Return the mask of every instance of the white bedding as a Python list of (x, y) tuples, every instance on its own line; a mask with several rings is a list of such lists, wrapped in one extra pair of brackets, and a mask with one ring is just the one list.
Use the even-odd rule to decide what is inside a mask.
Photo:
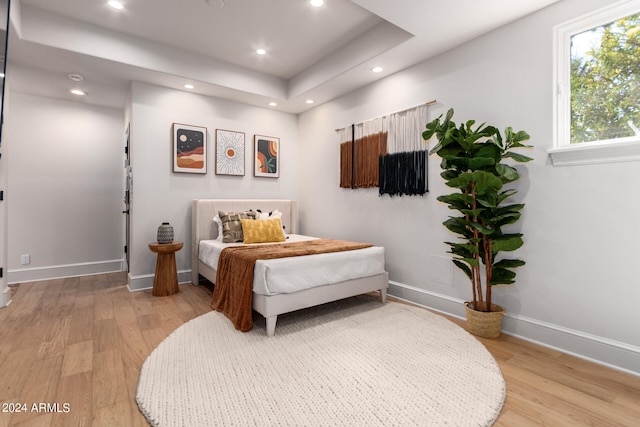
[[(283, 293), (290, 293), (318, 286), (337, 283), (348, 280), (384, 273), (384, 247), (373, 247), (349, 251), (264, 260), (257, 260), (254, 272), (253, 292), (264, 295), (273, 295)], [(199, 260), (216, 270), (220, 253), (224, 248), (234, 246), (242, 246), (242, 243), (225, 243), (215, 240), (201, 240), (199, 244)], [(314, 237), (290, 234), (286, 242), (293, 242), (316, 239)]]

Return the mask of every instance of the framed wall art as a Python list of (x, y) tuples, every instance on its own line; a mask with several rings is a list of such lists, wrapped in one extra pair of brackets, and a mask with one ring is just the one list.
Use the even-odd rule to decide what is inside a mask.
[(174, 123), (172, 127), (173, 131), (173, 172), (177, 172), (206, 174), (207, 170), (207, 128)]
[(219, 175), (228, 175), (245, 176), (245, 133), (218, 129), (216, 131), (216, 154), (215, 173)]
[(279, 138), (260, 135), (254, 135), (254, 176), (259, 177), (268, 177), (277, 178), (279, 177), (280, 165), (279, 158), (280, 142)]

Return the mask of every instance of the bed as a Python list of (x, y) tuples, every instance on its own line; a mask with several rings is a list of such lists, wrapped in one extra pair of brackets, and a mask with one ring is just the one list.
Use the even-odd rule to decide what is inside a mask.
[[(269, 337), (274, 335), (278, 315), (369, 292), (379, 292), (382, 303), (386, 302), (386, 293), (388, 286), (388, 274), (384, 269), (384, 248), (373, 246), (369, 248), (349, 251), (349, 260), (343, 253), (339, 263), (343, 270), (348, 270), (350, 275), (343, 280), (333, 277), (324, 284), (320, 275), (312, 274), (302, 268), (297, 271), (298, 265), (308, 266), (318, 264), (313, 257), (334, 258), (337, 254), (322, 254), (272, 260), (257, 260), (254, 271), (263, 270), (275, 271), (283, 265), (280, 276), (293, 277), (298, 273), (303, 277), (318, 277), (320, 281), (312, 284), (306, 283), (303, 289), (289, 289), (283, 290), (275, 285), (270, 290), (268, 280), (263, 273), (255, 273), (251, 307), (266, 319), (266, 332)], [(215, 285), (217, 270), (217, 264), (206, 258), (205, 254), (218, 236), (218, 225), (212, 220), (220, 211), (229, 212), (258, 211), (267, 212), (280, 211), (281, 221), (289, 241), (304, 240), (310, 238), (298, 235), (297, 210), (296, 200), (246, 199), (196, 199), (192, 201), (191, 280), (193, 284), (198, 285), (200, 281), (200, 275)], [(291, 263), (298, 263), (293, 268)]]

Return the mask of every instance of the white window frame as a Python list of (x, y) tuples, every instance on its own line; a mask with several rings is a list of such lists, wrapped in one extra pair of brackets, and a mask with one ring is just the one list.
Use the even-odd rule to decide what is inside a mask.
[(554, 94), (554, 107), (553, 111), (554, 123), (554, 148), (548, 150), (553, 166), (605, 163), (629, 161), (640, 161), (640, 136), (636, 135), (630, 137), (574, 144), (570, 144), (571, 110), (570, 59), (570, 45), (572, 36), (588, 30), (640, 12), (640, 0), (625, 0), (595, 11), (554, 27), (554, 78), (553, 82)]

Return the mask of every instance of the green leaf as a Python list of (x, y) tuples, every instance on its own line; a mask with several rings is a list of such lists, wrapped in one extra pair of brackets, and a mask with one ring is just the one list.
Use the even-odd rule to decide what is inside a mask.
[(496, 214), (500, 215), (504, 213), (511, 212), (518, 212), (526, 205), (521, 203), (522, 204), (516, 204), (506, 205), (502, 206), (496, 210)]
[(426, 129), (422, 134), (422, 138), (426, 141), (428, 141), (435, 134), (436, 130), (436, 126), (433, 122), (426, 124)]
[(498, 173), (505, 181), (510, 182), (514, 181), (520, 178), (520, 176), (516, 169), (510, 166), (502, 164), (496, 164), (496, 170)]
[(440, 165), (443, 170), (452, 169), (459, 171), (463, 171), (468, 169), (468, 158), (453, 158), (447, 157), (449, 158), (443, 158)]
[[(452, 246), (448, 252), (461, 258), (474, 258), (474, 254), (470, 253), (470, 252), (463, 248)], [(450, 245), (452, 245), (452, 243), (448, 242), (446, 242)]]
[(495, 164), (496, 163), (495, 159), (488, 157), (475, 157), (471, 159), (470, 159), (468, 163), (468, 168), (474, 170), (479, 169), (485, 166), (491, 166)]
[(504, 201), (504, 200), (513, 195), (517, 194), (517, 190), (513, 189), (508, 189), (503, 192), (499, 193), (497, 199), (497, 203), (498, 205)]
[(442, 138), (439, 138), (444, 145), (446, 145), (450, 143), (455, 140), (455, 135), (457, 131), (458, 130), (454, 127), (449, 127), (448, 129), (447, 127)]
[(499, 132), (495, 132), (497, 133), (490, 139), (490, 142), (500, 149), (502, 152), (503, 146), (503, 142), (501, 134)]
[(462, 209), (454, 208), (457, 209), (462, 213), (472, 218), (475, 218), (480, 216), (484, 210), (485, 209)]
[(471, 233), (467, 227), (467, 222), (464, 218), (460, 218), (450, 217), (449, 219), (443, 222), (443, 224), (447, 229), (456, 234), (459, 234), (463, 236), (471, 235)]
[(464, 272), (469, 279), (470, 280), (472, 279), (472, 275), (471, 270), (468, 265), (461, 261), (454, 258), (453, 263)]
[(503, 184), (501, 180), (497, 177), (491, 173), (484, 171), (476, 171), (471, 174), (472, 175), (472, 179), (475, 183), (475, 191), (478, 196), (488, 193), (495, 193), (501, 189)]
[(504, 158), (511, 158), (516, 161), (519, 162), (527, 162), (533, 160), (531, 157), (525, 156), (517, 153), (509, 152), (508, 152), (503, 155)]
[(468, 264), (469, 266), (473, 267), (477, 267), (479, 266), (479, 262), (478, 259), (474, 258), (462, 258), (461, 260)]
[(470, 221), (468, 225), (474, 229), (475, 229), (481, 234), (487, 235), (491, 235), (494, 231), (495, 230), (489, 227), (488, 227), (476, 222)]
[(473, 255), (479, 254), (479, 250), (477, 246), (473, 244), (465, 243), (459, 243), (447, 242), (445, 243), (451, 246), (452, 252), (463, 257), (473, 258)]
[(493, 216), (490, 221), (490, 222), (494, 228), (499, 228), (505, 225), (512, 224), (518, 221), (521, 216), (521, 213), (508, 213), (501, 215)]
[(451, 122), (450, 121), (454, 114), (454, 110), (455, 109), (451, 108), (447, 111), (445, 121), (445, 123)]
[(450, 253), (456, 256), (455, 260), (456, 259), (463, 259), (461, 260), (470, 259), (477, 259), (479, 254), (475, 253), (475, 254), (468, 251), (463, 248), (457, 247), (456, 248), (452, 248), (448, 253)]
[(494, 263), (493, 266), (494, 268), (498, 267), (503, 268), (516, 268), (525, 265), (525, 262), (521, 260), (515, 259), (503, 259), (499, 261)]
[(481, 205), (487, 208), (496, 208), (498, 204), (498, 198), (497, 194), (493, 193), (488, 193), (477, 197), (477, 202)]
[(460, 172), (455, 170), (448, 169), (444, 171), (439, 175), (446, 181), (456, 178), (459, 176)]
[(494, 239), (492, 246), (492, 252), (495, 254), (502, 251), (513, 251), (521, 247), (524, 243), (522, 239), (521, 234), (511, 234), (509, 235), (505, 235), (498, 239)]
[(450, 187), (463, 189), (468, 188), (473, 181), (473, 175), (467, 172), (465, 172), (458, 175), (458, 177), (452, 179), (446, 182), (446, 185)]
[(513, 135), (512, 142), (515, 143), (520, 143), (521, 141), (525, 141), (530, 139), (530, 135), (526, 132), (524, 131), (520, 131)]
[(491, 144), (484, 143), (482, 144), (477, 144), (481, 146), (478, 151), (473, 154), (474, 157), (489, 157), (495, 160), (495, 163), (498, 163), (500, 160), (502, 155), (501, 153), (501, 149), (495, 145)]
[(473, 203), (473, 198), (469, 195), (461, 193), (451, 193), (453, 194), (438, 196), (437, 199), (439, 201), (447, 204), (454, 205), (458, 209), (466, 209)]
[(499, 134), (499, 130), (496, 127), (492, 126), (487, 126), (480, 131), (483, 135), (488, 137), (491, 136)]
[[(431, 149), (429, 153), (430, 155), (434, 154), (438, 154), (438, 153), (442, 148), (442, 143), (440, 142), (437, 144)], [(425, 138), (425, 133), (423, 133), (423, 139), (427, 140), (431, 137), (428, 138)]]
[(516, 273), (505, 268), (498, 267), (494, 267), (492, 273), (490, 285), (511, 284), (515, 283)]
[(508, 143), (512, 141), (513, 137), (513, 131), (512, 127), (506, 127), (504, 131), (505, 139), (507, 142)]
[(438, 155), (443, 158), (452, 159), (459, 159), (464, 158), (464, 151), (456, 144), (451, 144), (439, 150)]

